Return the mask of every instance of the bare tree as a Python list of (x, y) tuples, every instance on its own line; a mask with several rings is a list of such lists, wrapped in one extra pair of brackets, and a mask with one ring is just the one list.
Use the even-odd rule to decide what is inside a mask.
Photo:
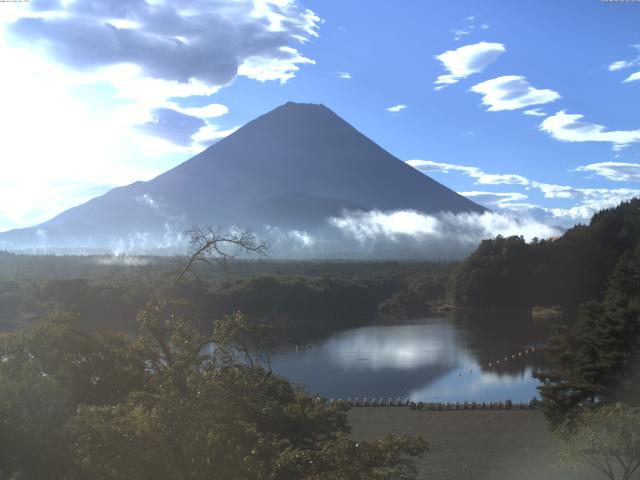
[(209, 264), (216, 263), (226, 268), (231, 260), (237, 257), (239, 252), (248, 253), (254, 253), (262, 256), (266, 255), (267, 245), (258, 239), (254, 234), (247, 230), (242, 230), (225, 232), (221, 227), (194, 227), (186, 232), (190, 237), (190, 251), (187, 260), (174, 280), (173, 286), (178, 285), (189, 272), (193, 272), (193, 268), (196, 263), (203, 262)]

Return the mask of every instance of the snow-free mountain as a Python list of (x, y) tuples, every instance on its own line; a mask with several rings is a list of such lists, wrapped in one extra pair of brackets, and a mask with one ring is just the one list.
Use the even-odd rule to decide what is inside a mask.
[(328, 219), (347, 211), (383, 211), (412, 210), (429, 214), (440, 212), (484, 212), (483, 208), (407, 165), (366, 137), (325, 106), (289, 102), (256, 119), (187, 161), (149, 181), (116, 188), (83, 204), (70, 209), (39, 225), (0, 234), (0, 248), (20, 249), (33, 247), (107, 249), (115, 245), (160, 246), (169, 239), (193, 226), (244, 227), (258, 232), (269, 229), (321, 232), (328, 224)]

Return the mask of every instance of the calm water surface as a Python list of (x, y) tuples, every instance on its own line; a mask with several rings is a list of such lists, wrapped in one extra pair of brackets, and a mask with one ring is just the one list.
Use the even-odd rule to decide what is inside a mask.
[(307, 349), (288, 353), (276, 359), (273, 370), (295, 384), (301, 384), (310, 393), (317, 393), (327, 398), (406, 397), (416, 401), (462, 402), (467, 401), (526, 401), (536, 394), (537, 382), (530, 374), (542, 366), (541, 346), (547, 333), (527, 319), (499, 318), (479, 318), (448, 319), (443, 317), (415, 320), (398, 325), (374, 325), (339, 332)]

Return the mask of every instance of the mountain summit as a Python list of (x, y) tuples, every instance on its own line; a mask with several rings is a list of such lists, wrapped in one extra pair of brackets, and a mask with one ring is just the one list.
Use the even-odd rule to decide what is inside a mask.
[(449, 212), (481, 212), (485, 209), (405, 164), (363, 135), (325, 106), (289, 102), (248, 123), (234, 133), (181, 164), (151, 180), (113, 189), (103, 195), (64, 212), (50, 220), (34, 227), (10, 231), (0, 235), (0, 247), (27, 248), (40, 245), (49, 248), (108, 248), (117, 243), (143, 242), (139, 247), (149, 246), (175, 232), (181, 232), (195, 225), (242, 226), (258, 231), (266, 226), (282, 228), (321, 229), (327, 225), (327, 219), (344, 211), (397, 210), (413, 210), (426, 213)]

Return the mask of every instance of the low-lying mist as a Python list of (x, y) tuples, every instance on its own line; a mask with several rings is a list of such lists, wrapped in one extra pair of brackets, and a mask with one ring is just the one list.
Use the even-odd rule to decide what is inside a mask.
[[(532, 218), (504, 213), (487, 212), (481, 213), (453, 213), (425, 214), (413, 210), (375, 211), (344, 211), (338, 216), (326, 219), (325, 224), (313, 229), (301, 229), (266, 226), (250, 229), (259, 240), (267, 243), (267, 258), (304, 260), (319, 259), (338, 259), (455, 260), (463, 258), (476, 248), (482, 240), (500, 235), (506, 236), (520, 235), (529, 241), (536, 237), (542, 239), (561, 235), (564, 231), (559, 227), (553, 227)], [(26, 253), (107, 254), (117, 256), (148, 254), (161, 254), (168, 255), (185, 253), (189, 245), (183, 226), (166, 223), (162, 235), (139, 232), (112, 237), (103, 246), (81, 242), (76, 239), (66, 244), (59, 245), (39, 243), (17, 246), (9, 249)], [(239, 227), (231, 226), (230, 231)]]
[(506, 236), (521, 235), (528, 241), (536, 237), (541, 239), (562, 235), (562, 229), (544, 224), (531, 218), (513, 216), (501, 213), (444, 213), (429, 215), (410, 210), (388, 212), (378, 211), (344, 211), (341, 216), (329, 218), (325, 227), (321, 231), (313, 232), (273, 228), (267, 231), (266, 240), (269, 244), (269, 256), (280, 258), (336, 258), (454, 260), (463, 258), (476, 248), (482, 240), (500, 235)]

